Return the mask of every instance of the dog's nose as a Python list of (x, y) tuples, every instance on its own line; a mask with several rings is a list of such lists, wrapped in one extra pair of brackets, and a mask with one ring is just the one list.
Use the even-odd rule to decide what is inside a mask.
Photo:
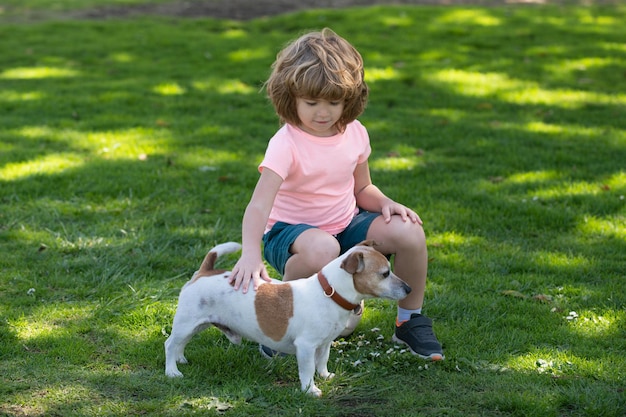
[(403, 288), (407, 295), (412, 291), (412, 289), (408, 284), (404, 283), (403, 284)]

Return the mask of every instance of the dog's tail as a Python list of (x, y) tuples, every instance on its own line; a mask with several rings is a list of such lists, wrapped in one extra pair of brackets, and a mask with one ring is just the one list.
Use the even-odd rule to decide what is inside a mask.
[(240, 243), (234, 242), (227, 242), (225, 243), (219, 244), (212, 248), (209, 252), (210, 253), (212, 252), (216, 254), (216, 258), (221, 256), (239, 251), (242, 247)]
[(214, 266), (217, 259), (219, 257), (227, 254), (236, 252), (241, 249), (241, 244), (234, 242), (227, 242), (225, 243), (219, 244), (212, 248), (207, 254), (201, 265), (200, 269), (198, 272), (198, 276), (206, 275), (209, 271), (214, 271)]

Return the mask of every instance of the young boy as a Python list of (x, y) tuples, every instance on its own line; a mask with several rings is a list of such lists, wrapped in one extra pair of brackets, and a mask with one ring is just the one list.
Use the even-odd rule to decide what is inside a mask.
[[(371, 181), (368, 160), (371, 150), (367, 131), (356, 119), (364, 110), (368, 96), (361, 56), (352, 45), (329, 29), (304, 35), (289, 44), (278, 54), (266, 86), (267, 92), (283, 125), (269, 142), (264, 159), (259, 167), (260, 177), (244, 213), (242, 231), (242, 255), (232, 271), (231, 279), (235, 288), (247, 292), (250, 285), (256, 290), (261, 282), (270, 279), (261, 256), (260, 241), (264, 242), (264, 257), (287, 281), (311, 276), (332, 260), (362, 240), (370, 239), (379, 243), (375, 248), (385, 255), (394, 255), (394, 272), (414, 289), (405, 299), (399, 301), (394, 340), (408, 345), (413, 353), (430, 360), (444, 359), (442, 348), (432, 330), (432, 321), (421, 313), (427, 274), (427, 249), (421, 219), (413, 210), (388, 198)], [(359, 322), (362, 309), (357, 308), (344, 333), (349, 335)], [(273, 353), (261, 347), (266, 354)]]

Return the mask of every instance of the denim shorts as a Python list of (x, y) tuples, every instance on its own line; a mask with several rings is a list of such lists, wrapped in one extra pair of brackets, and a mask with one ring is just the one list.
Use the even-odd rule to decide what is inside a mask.
[[(309, 229), (317, 227), (306, 224), (298, 224), (294, 225), (282, 222), (278, 222), (263, 236), (264, 250), (264, 256), (267, 262), (282, 275), (284, 275), (284, 269), (288, 259), (293, 255), (290, 251), (291, 246), (300, 234)], [(369, 228), (374, 219), (381, 215), (380, 213), (372, 212), (361, 210), (352, 220), (345, 230), (335, 236), (340, 245), (341, 254), (366, 239)]]

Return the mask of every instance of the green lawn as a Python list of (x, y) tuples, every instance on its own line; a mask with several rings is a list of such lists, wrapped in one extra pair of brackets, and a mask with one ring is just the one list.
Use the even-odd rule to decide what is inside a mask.
[[(0, 416), (224, 415), (229, 416), (626, 416), (626, 13), (626, 7), (379, 7), (311, 11), (245, 22), (205, 19), (144, 18), (100, 21), (64, 20), (12, 23), (14, 17), (32, 9), (65, 10), (79, 6), (77, 1), (8, 1), (0, 19)], [(171, 327), (178, 292), (213, 244), (240, 239), (240, 220), (258, 175), (255, 169), (278, 122), (260, 88), (278, 49), (302, 32), (327, 25), (352, 42), (363, 54), (372, 99), (361, 121), (368, 127), (374, 149), (370, 162), (374, 182), (390, 196), (414, 208), (423, 218), (429, 241), (430, 270), (425, 309), (447, 354), (444, 362), (429, 365), (390, 343), (395, 304), (385, 301), (370, 301), (356, 334), (332, 348), (329, 366), (338, 378), (319, 384), (326, 396), (317, 400), (300, 393), (295, 358), (266, 362), (252, 342), (233, 347), (215, 328), (202, 333), (189, 344), (183, 380), (165, 378), (163, 344)], [(237, 256), (220, 259), (221, 267), (231, 268)]]

